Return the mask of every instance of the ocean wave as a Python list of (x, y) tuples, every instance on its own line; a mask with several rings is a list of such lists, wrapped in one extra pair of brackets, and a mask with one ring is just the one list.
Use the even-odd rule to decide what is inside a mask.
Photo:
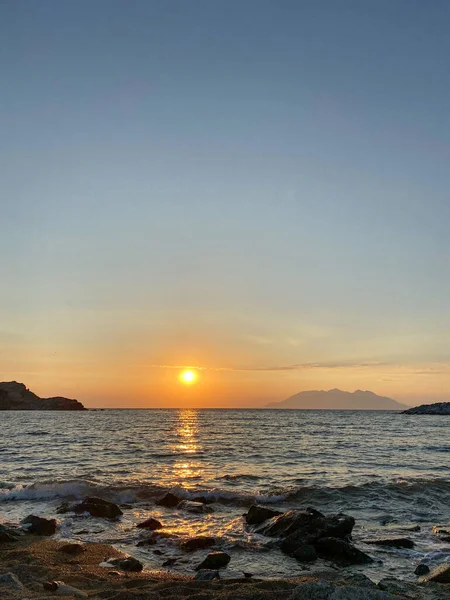
[[(220, 488), (206, 489), (200, 486), (189, 490), (180, 486), (166, 486), (137, 481), (115, 482), (112, 486), (85, 479), (59, 480), (48, 480), (25, 485), (15, 485), (9, 482), (0, 482), (0, 502), (6, 502), (63, 499), (79, 500), (87, 496), (100, 496), (118, 503), (133, 502), (143, 502), (157, 499), (169, 491), (184, 499), (193, 500), (201, 496), (207, 501), (248, 506), (253, 503), (266, 504), (279, 504), (286, 503), (292, 506), (304, 506), (308, 504), (321, 506), (325, 504), (342, 502), (351, 504), (360, 501), (369, 500), (374, 501), (405, 500), (424, 495), (428, 498), (435, 498), (438, 502), (450, 494), (450, 480), (435, 478), (426, 479), (412, 478), (387, 481), (371, 481), (356, 485), (333, 486), (303, 485), (284, 488), (274, 488), (266, 490), (241, 491)], [(245, 474), (238, 474), (234, 476), (223, 475), (222, 479), (253, 477)]]

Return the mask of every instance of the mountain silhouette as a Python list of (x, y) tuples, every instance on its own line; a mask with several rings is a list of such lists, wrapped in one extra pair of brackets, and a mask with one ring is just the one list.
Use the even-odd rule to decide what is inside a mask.
[(318, 390), (301, 392), (279, 402), (273, 402), (266, 405), (265, 408), (280, 409), (325, 409), (330, 410), (335, 409), (358, 410), (404, 410), (407, 406), (387, 397), (380, 396), (370, 391), (357, 390), (354, 392), (348, 392), (337, 389), (332, 389), (328, 391)]

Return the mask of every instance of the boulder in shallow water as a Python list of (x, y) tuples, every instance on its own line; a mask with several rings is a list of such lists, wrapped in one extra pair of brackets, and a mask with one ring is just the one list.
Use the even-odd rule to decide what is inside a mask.
[(0, 543), (5, 543), (14, 542), (18, 540), (22, 532), (19, 532), (18, 530), (11, 527), (7, 527), (2, 525), (0, 525)]
[(318, 539), (314, 544), (317, 553), (320, 557), (329, 558), (341, 563), (350, 564), (363, 564), (373, 562), (373, 559), (368, 555), (355, 547), (347, 541), (342, 539), (331, 537)]
[(414, 542), (408, 538), (379, 538), (375, 539), (366, 539), (362, 540), (364, 543), (372, 545), (389, 547), (398, 548), (406, 548), (410, 549), (414, 548)]
[(450, 564), (446, 563), (441, 565), (430, 572), (424, 579), (424, 581), (429, 582), (434, 582), (439, 583), (450, 584)]
[(48, 519), (40, 517), (34, 515), (30, 515), (22, 520), (21, 524), (27, 533), (44, 536), (50, 536), (55, 534), (57, 526), (57, 521), (54, 519)]
[(310, 541), (314, 539), (318, 539), (322, 537), (331, 537), (344, 538), (350, 535), (354, 526), (355, 522), (353, 517), (343, 514), (339, 514), (327, 516), (313, 509), (308, 508), (306, 511), (292, 510), (272, 519), (265, 525), (257, 530), (258, 533), (272, 537), (284, 537), (287, 539), (291, 536), (293, 551), (296, 545), (300, 545), (300, 541), (306, 539)]
[(213, 552), (209, 553), (202, 563), (194, 569), (198, 571), (204, 569), (211, 569), (216, 570), (227, 566), (231, 559), (231, 558), (227, 553), (223, 552)]
[(156, 504), (167, 508), (176, 508), (181, 501), (182, 499), (177, 496), (171, 492), (167, 492), (163, 497), (156, 501)]
[(133, 557), (128, 557), (126, 558), (116, 558), (108, 559), (106, 562), (115, 567), (121, 570), (126, 571), (135, 572), (139, 572), (143, 570), (143, 565), (140, 561)]
[(420, 563), (416, 568), (414, 572), (418, 577), (426, 575), (430, 572), (430, 567), (423, 563)]
[(300, 562), (312, 562), (317, 560), (317, 554), (315, 549), (313, 545), (307, 544), (300, 546), (296, 549), (292, 555), (294, 558)]
[(181, 549), (187, 552), (192, 552), (200, 550), (208, 549), (215, 544), (215, 539), (211, 537), (203, 536), (197, 536), (184, 541), (180, 545)]
[(220, 577), (219, 572), (215, 570), (212, 570), (200, 569), (196, 575), (195, 574), (194, 580), (205, 581), (211, 581), (216, 579), (220, 579)]
[(267, 520), (278, 516), (284, 513), (274, 510), (270, 508), (252, 505), (249, 510), (245, 517), (247, 524), (251, 525), (255, 525), (260, 524)]
[(150, 530), (155, 530), (163, 528), (163, 525), (156, 519), (152, 518), (148, 518), (148, 519), (136, 525), (137, 528), (149, 529)]
[(77, 513), (87, 512), (92, 516), (102, 518), (115, 519), (124, 514), (117, 505), (109, 501), (95, 497), (86, 497), (82, 502), (73, 506), (72, 510)]
[(178, 504), (177, 508), (186, 510), (188, 512), (195, 514), (208, 514), (214, 512), (213, 508), (203, 503), (187, 500), (183, 500)]

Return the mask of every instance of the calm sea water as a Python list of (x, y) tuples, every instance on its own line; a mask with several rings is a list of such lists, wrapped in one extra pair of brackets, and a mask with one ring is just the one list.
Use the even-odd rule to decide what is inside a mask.
[[(153, 554), (154, 547), (136, 548), (139, 535), (134, 524), (151, 514), (163, 521), (169, 532), (182, 537), (203, 534), (216, 535), (222, 547), (232, 554), (229, 572), (250, 571), (260, 575), (285, 576), (298, 574), (303, 566), (272, 548), (268, 540), (245, 530), (242, 514), (252, 502), (269, 503), (282, 510), (312, 506), (325, 512), (343, 511), (356, 517), (355, 543), (383, 562), (360, 569), (376, 580), (388, 573), (410, 578), (418, 561), (438, 562), (450, 557), (450, 546), (439, 542), (430, 530), (434, 524), (450, 524), (450, 418), (427, 416), (408, 416), (393, 412), (357, 411), (184, 410), (110, 410), (77, 413), (61, 412), (3, 412), (0, 433), (0, 516), (5, 520), (16, 520), (32, 512), (52, 517), (60, 500), (96, 494), (121, 503), (132, 503), (119, 523), (61, 515), (60, 537), (111, 542), (144, 560), (150, 568), (160, 568), (168, 558), (176, 560), (170, 569), (189, 573), (202, 554), (182, 556), (174, 539), (162, 543), (163, 556)], [(155, 507), (154, 500), (170, 488), (188, 499), (201, 492), (215, 501), (211, 515), (197, 515)], [(416, 542), (415, 550), (374, 550), (361, 542), (365, 536), (399, 534), (403, 527), (420, 524), (421, 532), (406, 534)]]

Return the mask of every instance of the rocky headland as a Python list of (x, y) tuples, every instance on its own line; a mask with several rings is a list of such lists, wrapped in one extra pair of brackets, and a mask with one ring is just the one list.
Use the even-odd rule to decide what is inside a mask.
[(422, 405), (405, 410), (402, 414), (421, 415), (450, 415), (450, 402), (441, 402), (427, 405)]
[(87, 410), (79, 401), (62, 397), (41, 398), (28, 389), (24, 383), (12, 382), (0, 382), (0, 410), (38, 410), (42, 411), (55, 410), (65, 410), (74, 411)]

